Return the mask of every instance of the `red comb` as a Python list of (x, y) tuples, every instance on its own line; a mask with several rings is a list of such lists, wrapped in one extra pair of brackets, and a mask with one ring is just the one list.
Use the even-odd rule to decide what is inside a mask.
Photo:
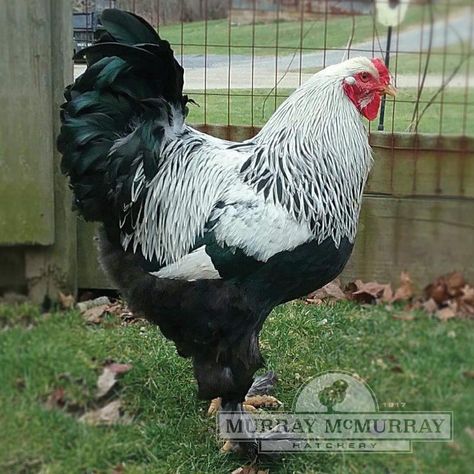
[(379, 74), (380, 79), (384, 80), (387, 84), (390, 82), (390, 73), (384, 62), (380, 59), (378, 58), (374, 58), (371, 60), (377, 70)]

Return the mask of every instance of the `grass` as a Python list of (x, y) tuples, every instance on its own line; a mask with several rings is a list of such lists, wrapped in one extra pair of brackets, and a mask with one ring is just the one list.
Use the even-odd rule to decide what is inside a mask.
[[(177, 54), (232, 54), (251, 55), (253, 50), (255, 55), (288, 55), (301, 48), (313, 51), (334, 48), (345, 48), (351, 35), (353, 25), (352, 18), (345, 15), (329, 14), (326, 24), (324, 14), (317, 20), (291, 21), (276, 21), (252, 24), (237, 24), (232, 22), (232, 18), (228, 19), (185, 23), (172, 25), (161, 26), (159, 30), (160, 35), (169, 41)], [(354, 16), (355, 31), (353, 40), (354, 44), (371, 38), (378, 33), (383, 35), (381, 26), (374, 24), (374, 17), (370, 15)], [(402, 27), (407, 27), (420, 22), (425, 16), (424, 6), (412, 5), (408, 12)]]
[[(200, 123), (262, 126), (265, 123), (277, 107), (292, 91), (287, 89), (278, 89), (276, 94), (266, 89), (254, 90), (252, 99), (252, 90), (246, 90), (233, 89), (228, 95), (226, 90), (207, 90), (206, 95), (201, 91), (193, 91), (189, 93), (200, 105), (200, 107), (190, 105), (189, 123)], [(466, 135), (474, 136), (474, 103), (466, 103), (465, 90), (452, 88), (446, 91), (443, 96), (438, 96), (437, 100), (428, 110), (420, 122), (419, 131), (425, 133), (436, 133)], [(386, 131), (402, 132), (407, 131), (411, 120), (417, 93), (416, 89), (401, 89), (395, 103), (392, 99), (387, 100), (386, 115)], [(427, 88), (423, 93), (421, 101), (427, 102), (437, 90)], [(420, 112), (424, 107), (422, 103)]]
[[(13, 307), (1, 306), (0, 323), (5, 326), (0, 335), (0, 472), (80, 473), (85, 472), (106, 473), (122, 463), (126, 473), (228, 473), (243, 463), (237, 457), (220, 454), (216, 443), (214, 421), (205, 415), (206, 403), (197, 400), (189, 361), (178, 358), (172, 345), (151, 325), (122, 326), (113, 318), (98, 326), (87, 326), (79, 314), (73, 311), (42, 316), (36, 308), (29, 306)], [(473, 369), (474, 351), (474, 334), (471, 321), (456, 320), (443, 323), (417, 312), (413, 321), (396, 320), (388, 310), (381, 307), (360, 307), (344, 302), (333, 306), (309, 306), (294, 302), (276, 309), (267, 321), (262, 336), (262, 346), (269, 368), (277, 370), (280, 380), (276, 394), (289, 408), (300, 385), (324, 370), (345, 369), (366, 379), (376, 394), (381, 407), (390, 402), (405, 402), (404, 411), (452, 410), (454, 414), (454, 444), (438, 443), (415, 443), (413, 454), (313, 454), (285, 455), (279, 462), (268, 465), (271, 473), (372, 473), (389, 472), (406, 473), (443, 472), (452, 474), (469, 472), (473, 462), (472, 440), (464, 428), (471, 426), (474, 414), (472, 400), (473, 381), (462, 374)], [(56, 388), (62, 385), (68, 398), (79, 405), (90, 403), (101, 364), (110, 359), (133, 363), (133, 369), (122, 377), (118, 392), (133, 420), (131, 424), (106, 427), (93, 427), (79, 423), (75, 417), (59, 409), (45, 409), (44, 400)]]

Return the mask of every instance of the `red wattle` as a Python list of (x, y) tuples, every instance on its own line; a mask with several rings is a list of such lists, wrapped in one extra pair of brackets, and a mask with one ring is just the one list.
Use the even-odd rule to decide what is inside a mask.
[(361, 112), (367, 119), (371, 121), (376, 119), (377, 115), (378, 115), (381, 102), (381, 97), (377, 92), (374, 96), (373, 100), (365, 107), (360, 110)]

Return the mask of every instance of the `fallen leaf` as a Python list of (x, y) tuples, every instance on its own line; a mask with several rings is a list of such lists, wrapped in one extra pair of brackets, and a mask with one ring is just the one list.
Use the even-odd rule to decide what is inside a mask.
[(464, 371), (463, 374), (466, 378), (469, 378), (474, 379), (474, 370), (467, 370), (469, 371)]
[(434, 299), (432, 298), (430, 298), (422, 304), (422, 308), (427, 312), (430, 314), (431, 314), (435, 313), (438, 309), (438, 305)]
[(392, 315), (393, 318), (398, 320), (407, 321), (412, 321), (416, 318), (412, 314), (405, 312), (406, 313), (401, 313)]
[(446, 278), (446, 283), (449, 296), (457, 296), (461, 294), (463, 288), (466, 284), (463, 274), (459, 272), (454, 272), (447, 275)]
[(427, 286), (424, 291), (425, 297), (427, 300), (432, 299), (439, 305), (444, 303), (449, 297), (449, 294), (447, 290), (447, 286), (444, 278), (440, 277), (434, 282)]
[(365, 283), (360, 280), (355, 280), (356, 291), (352, 292), (352, 298), (359, 302), (368, 303), (372, 303), (376, 300), (383, 297), (384, 293), (387, 297), (391, 297), (391, 288), (389, 284), (381, 284), (377, 282), (367, 282)]
[(328, 299), (333, 300), (341, 300), (346, 299), (346, 295), (341, 288), (341, 283), (339, 279), (335, 279), (321, 288), (311, 293), (307, 296), (307, 301), (314, 304), (320, 304), (324, 300)]
[(109, 298), (105, 296), (102, 296), (97, 298), (80, 302), (77, 305), (77, 307), (81, 313), (83, 313), (87, 310), (91, 308), (106, 305), (111, 305), (111, 302)]
[(99, 324), (102, 320), (102, 316), (107, 312), (109, 305), (105, 304), (103, 305), (91, 307), (83, 312), (82, 314), (84, 318), (88, 323), (95, 324)]
[(474, 305), (474, 287), (468, 286), (470, 285), (466, 285), (461, 289), (462, 294), (461, 298), (463, 302), (465, 302), (470, 305)]
[(248, 466), (243, 466), (238, 468), (234, 470), (231, 474), (269, 474), (269, 469), (262, 470), (255, 466), (250, 465)]
[(459, 307), (460, 313), (465, 316), (469, 317), (473, 317), (474, 315), (474, 306), (468, 304), (461, 301)]
[(450, 307), (447, 307), (440, 309), (435, 313), (437, 318), (442, 321), (446, 321), (455, 317), (456, 315), (455, 311)]
[(75, 303), (75, 299), (73, 295), (67, 295), (59, 291), (58, 294), (58, 300), (60, 305), (62, 309), (67, 310), (73, 308)]
[(451, 450), (457, 453), (461, 452), (461, 446), (457, 443), (453, 441), (449, 442), (448, 441), (447, 445)]
[(60, 387), (53, 390), (48, 397), (46, 401), (45, 406), (49, 409), (61, 408), (65, 406), (65, 392), (64, 388)]
[(124, 373), (128, 372), (132, 368), (132, 364), (125, 364), (111, 363), (104, 367), (102, 372), (97, 381), (97, 389), (96, 398), (100, 398), (108, 394), (117, 382), (117, 376)]
[(402, 272), (400, 276), (400, 285), (393, 296), (392, 301), (409, 300), (414, 296), (414, 286), (410, 276), (407, 272)]
[(130, 418), (122, 415), (121, 410), (122, 406), (120, 400), (114, 400), (103, 407), (98, 409), (87, 412), (79, 418), (79, 421), (83, 422), (90, 425), (104, 425), (123, 424), (127, 424), (131, 422)]
[(111, 474), (124, 474), (125, 472), (125, 468), (123, 464), (118, 464), (112, 469)]
[(465, 431), (468, 435), (469, 436), (473, 439), (474, 439), (474, 428), (470, 427), (466, 427), (465, 430)]

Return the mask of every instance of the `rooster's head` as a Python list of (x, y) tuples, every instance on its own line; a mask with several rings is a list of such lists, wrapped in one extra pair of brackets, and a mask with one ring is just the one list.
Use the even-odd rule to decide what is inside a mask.
[(391, 76), (389, 71), (382, 60), (377, 58), (371, 59), (363, 57), (357, 57), (326, 69), (337, 68), (337, 75), (342, 78), (343, 83), (342, 86), (346, 95), (355, 106), (360, 113), (369, 120), (374, 120), (378, 114), (381, 102), (381, 96), (387, 94), (395, 97), (396, 91), (391, 82)]

